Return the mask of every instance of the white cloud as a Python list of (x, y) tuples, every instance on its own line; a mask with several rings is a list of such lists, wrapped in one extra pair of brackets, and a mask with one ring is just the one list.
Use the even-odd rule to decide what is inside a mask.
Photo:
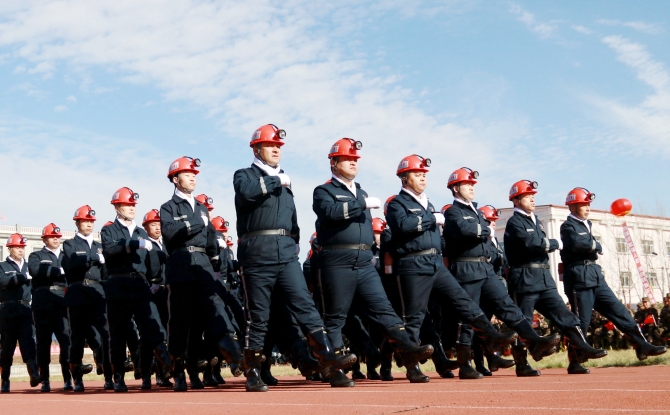
[(76, 103), (77, 101), (76, 97), (74, 95), (70, 95), (65, 99), (70, 102)]
[(536, 19), (535, 15), (527, 11), (517, 4), (513, 3), (510, 8), (511, 13), (517, 16), (517, 20), (525, 24), (533, 32), (544, 38), (550, 37), (557, 30), (557, 26), (554, 24), (541, 22)]
[(63, 112), (68, 110), (68, 107), (64, 105), (59, 105), (54, 108), (55, 113), (56, 112)]
[(588, 35), (592, 34), (593, 32), (592, 30), (584, 26), (578, 25), (572, 25), (572, 29), (580, 33)]
[(661, 25), (653, 23), (649, 23), (641, 21), (636, 21), (622, 22), (617, 20), (605, 19), (600, 19), (595, 22), (597, 23), (610, 26), (619, 26), (628, 27), (640, 32), (654, 35), (664, 33), (664, 29)]

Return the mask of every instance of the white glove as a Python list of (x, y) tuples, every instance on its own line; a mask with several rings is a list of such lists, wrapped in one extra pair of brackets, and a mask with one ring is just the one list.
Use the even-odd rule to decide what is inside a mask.
[(562, 250), (563, 248), (563, 243), (561, 239), (558, 239), (557, 241), (559, 245), (558, 250)]
[(296, 255), (299, 255), (300, 251), (300, 245), (298, 244), (296, 244)]
[(152, 249), (152, 244), (150, 241), (143, 239), (142, 238), (139, 242), (139, 249), (146, 249), (147, 251), (151, 251)]
[(224, 238), (217, 238), (218, 244), (221, 249), (223, 249), (227, 248), (227, 244), (226, 243), (223, 239)]
[(284, 173), (281, 173), (276, 176), (280, 179), (280, 181), (281, 185), (285, 187), (290, 187), (291, 183), (291, 181), (288, 175)]
[(205, 226), (208, 226), (208, 217), (204, 215), (202, 216), (201, 217), (203, 221)]
[(441, 226), (444, 225), (445, 221), (445, 218), (443, 214), (441, 213), (436, 212), (432, 214), (434, 215), (436, 220), (436, 224)]
[(495, 237), (495, 230), (492, 226), (488, 226), (488, 228), (490, 231), (490, 233), (489, 238), (492, 239)]
[(160, 287), (160, 285), (156, 284), (152, 284), (150, 288), (151, 293), (154, 294), (159, 291)]
[(369, 197), (365, 199), (366, 209), (376, 209), (381, 207), (381, 201), (377, 198), (373, 197)]
[(60, 268), (61, 274), (65, 274), (65, 272), (63, 268), (62, 267)]
[(102, 253), (98, 253), (99, 261), (98, 261), (101, 265), (104, 264), (105, 264), (105, 259), (103, 254)]

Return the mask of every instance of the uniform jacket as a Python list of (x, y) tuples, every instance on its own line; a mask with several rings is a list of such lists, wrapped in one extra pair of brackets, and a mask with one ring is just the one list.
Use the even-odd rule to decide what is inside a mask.
[(559, 247), (558, 241), (547, 238), (543, 226), (536, 216), (536, 223), (528, 216), (515, 211), (508, 221), (504, 235), (505, 253), (509, 262), (510, 270), (508, 278), (509, 291), (519, 293), (538, 292), (557, 287), (549, 269), (529, 268), (522, 268), (518, 266), (531, 263), (538, 264), (548, 264), (548, 253), (552, 252)]
[(488, 245), (491, 259), (491, 263), (497, 276), (501, 278), (507, 278), (503, 276), (506, 265), (507, 267), (507, 260), (504, 251), (497, 240), (494, 236), (496, 243), (495, 245), (492, 240), (489, 240)]
[[(194, 281), (200, 273), (195, 268), (199, 268), (211, 274), (213, 270), (211, 260), (217, 260), (218, 248), (215, 229), (208, 219), (206, 226), (202, 217), (208, 217), (207, 208), (196, 200), (193, 209), (188, 201), (174, 194), (171, 199), (161, 206), (160, 214), (162, 238), (168, 254), (166, 269), (166, 284), (180, 283)], [(185, 248), (189, 246), (204, 248), (207, 252), (189, 252), (179, 248)]]
[[(598, 286), (604, 279), (600, 265), (594, 264), (585, 265), (583, 261), (596, 261), (602, 249), (601, 245), (595, 239), (585, 224), (569, 216), (565, 222), (561, 225), (560, 232), (563, 244), (563, 248), (560, 253), (561, 259), (564, 265), (564, 283), (574, 288), (590, 288)], [(592, 226), (590, 221), (588, 221), (590, 227)]]
[[(378, 271), (382, 278), (391, 278), (395, 279), (396, 275), (393, 257), (395, 250), (393, 246), (392, 234), (391, 229), (387, 227), (380, 236), (379, 264)], [(388, 252), (389, 256), (386, 255)]]
[(63, 245), (63, 255), (62, 265), (66, 274), (66, 279), (69, 285), (64, 298), (65, 305), (69, 306), (73, 306), (88, 302), (92, 299), (100, 300), (105, 298), (104, 290), (102, 284), (83, 285), (79, 284), (72, 284), (75, 282), (80, 282), (85, 279), (103, 282), (107, 279), (107, 274), (106, 265), (99, 262), (102, 255), (102, 244), (94, 240), (90, 248), (87, 241), (77, 235), (73, 239), (65, 241)]
[(32, 278), (31, 284), (32, 290), (32, 309), (36, 311), (44, 311), (57, 309), (63, 307), (64, 290), (50, 290), (50, 286), (54, 286), (66, 287), (66, 280), (65, 276), (61, 271), (61, 265), (64, 254), (62, 248), (58, 257), (51, 251), (44, 247), (42, 250), (30, 253), (28, 260), (28, 266), (30, 274)]
[[(150, 294), (148, 281), (154, 279), (160, 275), (160, 266), (156, 252), (138, 248), (140, 239), (150, 242), (146, 231), (140, 226), (136, 226), (131, 236), (127, 227), (123, 226), (117, 218), (111, 225), (102, 228), (101, 236), (105, 261), (110, 278), (105, 287), (107, 299), (142, 298)], [(124, 277), (114, 278), (114, 274), (124, 274), (126, 273), (137, 273), (145, 277), (126, 278)]]
[[(320, 247), (342, 244), (364, 245), (373, 246), (374, 238), (372, 228), (372, 217), (369, 209), (366, 209), (365, 198), (369, 195), (355, 182), (356, 196), (346, 186), (337, 180), (331, 180), (322, 185), (316, 187), (313, 193), (313, 209), (317, 216), (316, 227)], [(340, 249), (334, 250), (325, 250), (321, 249), (319, 257), (319, 267), (335, 267), (360, 268), (371, 265), (373, 254), (371, 250)]]
[[(429, 201), (426, 209), (407, 193), (402, 191), (388, 203), (386, 220), (392, 234), (392, 239), (394, 263), (398, 274), (434, 274), (438, 268), (444, 267), (442, 259), (442, 240), (434, 213), (434, 207)], [(436, 249), (438, 254), (403, 257), (408, 254), (429, 249)]]
[[(279, 177), (268, 175), (257, 166), (253, 166), (236, 171), (234, 175), (235, 203), (237, 218), (236, 226), (238, 235), (241, 239), (238, 245), (238, 260), (241, 266), (283, 264), (297, 259), (295, 244), (299, 244), (299, 229), (292, 190), (281, 185)], [(291, 236), (270, 235), (247, 237), (243, 236), (251, 231), (285, 229)]]
[(152, 252), (154, 251), (157, 258), (157, 263), (161, 271), (153, 278), (149, 282), (153, 284), (157, 284), (160, 285), (165, 284), (166, 279), (165, 275), (166, 271), (168, 256), (167, 250), (164, 241), (161, 245), (151, 239), (153, 247)]
[(456, 258), (467, 257), (490, 257), (491, 253), (490, 231), (489, 226), (490, 222), (486, 220), (482, 212), (477, 209), (477, 204), (473, 202), (474, 209), (456, 200), (450, 209), (445, 210), (445, 223), (443, 233), (445, 242), (446, 254), (449, 260), (450, 269), (455, 278), (461, 283), (477, 281), (496, 275), (491, 262), (457, 262)]
[(22, 301), (31, 302), (31, 293), (28, 266), (28, 261), (24, 261), (23, 266), (19, 269), (17, 265), (8, 259), (0, 264), (0, 319), (4, 319), (31, 315), (31, 309), (30, 305), (24, 305), (16, 303), (3, 303), (6, 301)]

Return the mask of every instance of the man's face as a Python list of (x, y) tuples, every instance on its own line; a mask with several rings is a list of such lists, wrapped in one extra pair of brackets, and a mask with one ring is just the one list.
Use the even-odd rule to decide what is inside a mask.
[(43, 240), (48, 249), (54, 250), (60, 247), (61, 243), (60, 237), (48, 237), (43, 239)]
[(670, 298), (665, 298), (664, 301), (664, 305), (666, 306), (670, 306)]
[(425, 172), (408, 172), (406, 184), (416, 193), (421, 194), (424, 192), (427, 185), (427, 178)]
[(650, 305), (649, 301), (645, 300), (643, 301), (642, 302), (642, 309), (648, 309)]
[(84, 236), (88, 236), (92, 233), (94, 226), (94, 221), (86, 220), (77, 220), (76, 223), (79, 233), (80, 233)]
[(336, 167), (338, 172), (346, 178), (352, 180), (355, 178), (358, 172), (358, 159), (353, 157), (343, 156), (339, 156), (337, 162)]
[(571, 205), (571, 213), (583, 219), (588, 219), (590, 212), (590, 204), (586, 203), (578, 203), (580, 204)]
[(260, 158), (264, 161), (270, 166), (275, 167), (279, 164), (281, 157), (281, 148), (279, 145), (272, 143), (262, 143), (259, 151), (260, 153)]
[(20, 260), (24, 258), (25, 252), (25, 247), (10, 247), (9, 250), (10, 256), (17, 260)]
[(117, 206), (118, 211), (126, 218), (129, 220), (133, 220), (135, 217), (135, 213), (136, 209), (134, 205), (124, 204), (122, 204)]
[(496, 229), (496, 222), (494, 221), (490, 221), (490, 225), (495, 231)]
[(535, 208), (534, 194), (527, 194), (514, 199), (514, 205), (519, 208), (529, 213), (534, 212)]
[(196, 174), (191, 172), (183, 172), (172, 178), (174, 183), (179, 185), (179, 190), (190, 194), (195, 190), (196, 186)]
[(376, 246), (380, 246), (380, 241), (381, 233), (375, 232), (374, 235), (374, 242), (378, 245)]
[(151, 222), (147, 224), (144, 227), (149, 237), (156, 240), (160, 238), (161, 234), (161, 223), (159, 222)]
[(458, 194), (464, 199), (469, 202), (473, 201), (475, 196), (474, 183), (470, 182), (461, 182), (456, 188)]

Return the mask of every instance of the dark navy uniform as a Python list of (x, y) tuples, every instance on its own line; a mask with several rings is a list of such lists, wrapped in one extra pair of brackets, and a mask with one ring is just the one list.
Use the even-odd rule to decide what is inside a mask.
[(26, 363), (35, 363), (36, 355), (36, 347), (33, 335), (33, 324), (30, 304), (31, 300), (30, 284), (27, 261), (23, 260), (20, 265), (8, 256), (6, 261), (0, 263), (0, 366), (3, 382), (9, 379), (15, 349), (18, 341), (22, 359)]
[(69, 324), (67, 316), (67, 309), (64, 303), (66, 280), (61, 263), (64, 256), (62, 250), (58, 248), (58, 256), (45, 246), (42, 250), (30, 253), (28, 261), (29, 272), (32, 277), (31, 285), (32, 289), (32, 310), (35, 327), (37, 352), (37, 363), (40, 368), (40, 375), (47, 381), (49, 377), (49, 365), (51, 361), (51, 350), (52, 334), (56, 337), (60, 347), (59, 362), (63, 369), (62, 371), (66, 381), (70, 378), (68, 362), (69, 336)]
[(154, 279), (161, 272), (156, 253), (145, 249), (140, 249), (140, 240), (145, 240), (145, 243), (150, 244), (147, 233), (143, 228), (136, 226), (130, 235), (129, 228), (116, 219), (114, 223), (102, 229), (101, 234), (103, 248), (109, 279), (105, 288), (107, 301), (110, 341), (110, 354), (115, 376), (124, 373), (124, 363), (126, 359), (126, 347), (129, 323), (133, 317), (139, 329), (142, 343), (146, 343), (152, 350), (165, 342), (166, 336), (156, 309), (151, 307), (151, 296), (148, 280)]
[(269, 317), (272, 292), (276, 285), (282, 292), (285, 301), (298, 323), (309, 333), (315, 333), (323, 330), (323, 324), (308, 291), (296, 252), (296, 246), (299, 242), (299, 232), (293, 194), (290, 189), (282, 186), (279, 177), (268, 175), (257, 166), (237, 170), (234, 176), (235, 200), (237, 219), (237, 233), (241, 238), (238, 248), (238, 256), (249, 316), (244, 345), (250, 350), (259, 350), (263, 348)]
[[(168, 254), (162, 239), (156, 240), (149, 238), (153, 246), (152, 251), (156, 256), (160, 270), (154, 277), (149, 279), (149, 283), (153, 286), (154, 284), (158, 286), (156, 293), (152, 292), (150, 306), (152, 310), (152, 314), (157, 314), (163, 328), (168, 327), (169, 312), (168, 307), (168, 290), (165, 284), (165, 278), (166, 266)], [(146, 342), (140, 342), (141, 357), (140, 355), (142, 378), (150, 378), (151, 366), (153, 351)], [(163, 379), (162, 374), (158, 369), (156, 372), (157, 383), (161, 386), (170, 386), (165, 378)]]

